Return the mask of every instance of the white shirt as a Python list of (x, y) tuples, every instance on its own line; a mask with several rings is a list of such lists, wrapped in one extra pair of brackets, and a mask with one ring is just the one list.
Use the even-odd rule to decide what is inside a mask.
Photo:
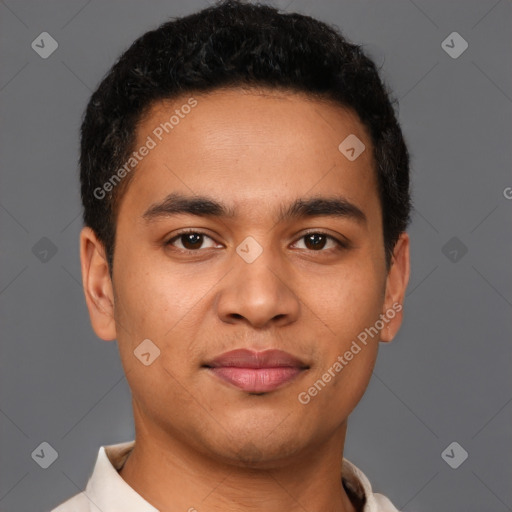
[[(132, 489), (118, 473), (124, 464), (134, 446), (135, 441), (100, 447), (93, 472), (84, 491), (71, 498), (50, 512), (160, 512)], [(399, 512), (387, 498), (381, 494), (373, 493), (369, 480), (356, 466), (344, 458), (342, 469), (344, 485), (349, 494), (355, 493), (360, 499), (367, 499), (362, 512)]]

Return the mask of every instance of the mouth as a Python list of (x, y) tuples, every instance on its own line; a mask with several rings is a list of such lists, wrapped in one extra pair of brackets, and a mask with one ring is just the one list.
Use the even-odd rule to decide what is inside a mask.
[(238, 349), (223, 354), (203, 366), (214, 376), (248, 393), (260, 394), (272, 391), (282, 387), (296, 378), (300, 374), (309, 369), (308, 365), (290, 354), (279, 350), (267, 350), (259, 352), (243, 349)]

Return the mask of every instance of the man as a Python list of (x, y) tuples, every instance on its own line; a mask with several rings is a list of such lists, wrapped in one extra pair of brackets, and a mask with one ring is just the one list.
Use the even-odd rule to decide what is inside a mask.
[(390, 101), (373, 63), (354, 45), (326, 25), (308, 17), (230, 0), (144, 34), (124, 53), (94, 93), (88, 105), (81, 132), (81, 178), (85, 225), (80, 238), (84, 290), (93, 328), (100, 339), (116, 340), (132, 395), (136, 440), (102, 448), (86, 490), (55, 509), (59, 512), (237, 511), (380, 512), (397, 511), (385, 495), (374, 493), (366, 476), (343, 456), (348, 417), (362, 397), (372, 374), (380, 342), (390, 342), (400, 328), (404, 295), (409, 276), (409, 241), (406, 232), (410, 211), (408, 153)]

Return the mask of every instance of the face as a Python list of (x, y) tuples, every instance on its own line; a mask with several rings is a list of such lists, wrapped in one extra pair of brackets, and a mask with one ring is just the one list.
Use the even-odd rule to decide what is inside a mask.
[[(193, 97), (197, 103), (188, 110), (189, 98), (156, 104), (138, 126), (136, 147), (156, 143), (138, 163), (119, 206), (112, 283), (101, 246), (87, 227), (82, 234), (82, 264), (87, 301), (96, 333), (104, 339), (116, 339), (132, 394), (136, 422), (154, 436), (175, 438), (204, 454), (235, 463), (268, 464), (304, 453), (343, 432), (349, 415), (368, 386), (380, 341), (390, 341), (401, 323), (401, 304), (408, 277), (408, 236), (399, 239), (390, 271), (386, 268), (380, 207), (370, 137), (354, 112), (301, 95), (271, 91), (222, 90)], [(338, 148), (341, 142), (354, 134), (366, 147), (354, 161)], [(161, 128), (179, 108), (179, 121), (167, 132)], [(221, 357), (225, 353), (240, 349), (250, 350)]]

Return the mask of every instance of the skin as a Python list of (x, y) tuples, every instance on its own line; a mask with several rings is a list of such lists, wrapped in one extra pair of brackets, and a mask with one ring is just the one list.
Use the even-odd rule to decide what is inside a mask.
[[(120, 474), (146, 500), (162, 511), (246, 511), (323, 511), (352, 512), (356, 510), (341, 485), (341, 468), (348, 417), (368, 387), (380, 343), (391, 341), (401, 325), (401, 311), (306, 405), (299, 402), (298, 394), (309, 389), (365, 329), (369, 328), (396, 303), (402, 304), (409, 277), (409, 236), (404, 232), (396, 243), (390, 269), (386, 269), (380, 205), (369, 134), (355, 113), (345, 108), (300, 94), (259, 89), (234, 89), (194, 95), (199, 104), (140, 162), (121, 201), (118, 215), (112, 281), (102, 245), (88, 227), (81, 232), (81, 257), (84, 289), (94, 331), (103, 340), (117, 339), (122, 362), (132, 394), (137, 443)], [(238, 348), (281, 349), (308, 363), (309, 369), (279, 389), (259, 395), (247, 393), (211, 375), (202, 365), (222, 353)], [(208, 196), (235, 210), (233, 218), (204, 217), (187, 214), (144, 219), (143, 213), (173, 192)], [(276, 221), (280, 206), (314, 196), (342, 196), (366, 215), (365, 223), (348, 216), (317, 216)], [(138, 126), (136, 148), (187, 98), (155, 104)], [(352, 163), (338, 149), (339, 143), (353, 133), (366, 145), (366, 150)], [(161, 355), (146, 367), (132, 352), (146, 338), (159, 347)], [(250, 235), (263, 247), (262, 255), (248, 264), (235, 250)], [(182, 228), (193, 228), (207, 235), (186, 254), (187, 238), (175, 238)], [(349, 241), (346, 249), (320, 236), (320, 247), (307, 242), (306, 229)]]

